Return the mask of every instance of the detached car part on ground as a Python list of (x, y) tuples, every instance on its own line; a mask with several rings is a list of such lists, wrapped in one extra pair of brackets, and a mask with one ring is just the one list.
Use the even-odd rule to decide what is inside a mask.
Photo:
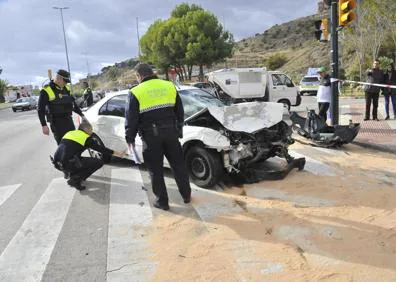
[(302, 117), (295, 112), (291, 113), (290, 117), (293, 123), (293, 130), (311, 142), (312, 143), (309, 144), (328, 148), (333, 147), (339, 147), (345, 144), (352, 142), (357, 135), (360, 129), (360, 123), (353, 123), (350, 121), (349, 125), (343, 125), (329, 126), (324, 122), (322, 118), (315, 113), (315, 110), (307, 110), (307, 118)]
[[(185, 125), (183, 131), (183, 137), (180, 141), (182, 145), (186, 162), (192, 182), (201, 187), (208, 188), (217, 184), (225, 173), (243, 175), (246, 182), (254, 182), (264, 179), (272, 178), (278, 179), (283, 177), (293, 168), (303, 169), (306, 159), (294, 159), (288, 153), (288, 146), (293, 142), (291, 124), (287, 110), (280, 103), (253, 102), (227, 106), (220, 101), (203, 90), (189, 86), (177, 86), (185, 111)], [(96, 140), (108, 147), (120, 151), (127, 151), (125, 140), (124, 115), (128, 91), (124, 90), (108, 95), (86, 111), (85, 116), (93, 126)], [(262, 171), (255, 169), (254, 165), (267, 159), (276, 156), (286, 159), (288, 164), (286, 169), (264, 175)], [(136, 153), (139, 159), (143, 161), (143, 142), (138, 135), (135, 141)], [(90, 151), (91, 156), (101, 156), (95, 152)], [(163, 166), (170, 167), (165, 158)], [(127, 155), (126, 158), (133, 159), (133, 155)]]

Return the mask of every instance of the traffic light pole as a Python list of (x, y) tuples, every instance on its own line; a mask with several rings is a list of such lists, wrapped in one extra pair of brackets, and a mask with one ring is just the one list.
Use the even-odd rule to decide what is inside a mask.
[[(337, 31), (338, 23), (338, 0), (331, 0), (331, 33), (332, 55), (332, 79), (338, 79), (339, 75), (339, 65), (338, 42), (338, 29)], [(332, 111), (332, 117), (331, 119), (332, 125), (339, 125), (339, 94), (337, 85), (339, 84), (336, 80), (331, 83), (332, 99), (331, 107)]]

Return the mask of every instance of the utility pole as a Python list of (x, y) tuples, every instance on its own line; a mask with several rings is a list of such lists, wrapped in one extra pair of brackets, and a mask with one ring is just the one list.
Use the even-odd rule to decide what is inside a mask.
[(331, 28), (332, 60), (332, 75), (333, 81), (331, 82), (332, 100), (331, 106), (332, 112), (332, 116), (331, 121), (332, 125), (339, 125), (339, 98), (338, 85), (338, 81), (335, 80), (339, 78), (339, 65), (338, 42), (338, 22), (339, 24), (338, 17), (338, 0), (331, 0)]
[(141, 57), (140, 43), (139, 28), (139, 24), (138, 17), (136, 17), (136, 22), (137, 32), (138, 48), (138, 57), (140, 63)]
[(87, 71), (87, 79), (89, 85), (89, 74), (90, 76), (89, 64), (87, 56), (87, 52), (82, 52), (84, 53), (80, 53), (85, 56)]
[(66, 57), (68, 70), (70, 77), (70, 90), (72, 94), (72, 87), (71, 74), (69, 61), (67, 45), (66, 37), (65, 32), (64, 23), (63, 14), (63, 10), (68, 9), (70, 8), (68, 7), (58, 7), (54, 6), (53, 9), (60, 10), (61, 17), (62, 23), (63, 32), (64, 40), (65, 49), (66, 53)]

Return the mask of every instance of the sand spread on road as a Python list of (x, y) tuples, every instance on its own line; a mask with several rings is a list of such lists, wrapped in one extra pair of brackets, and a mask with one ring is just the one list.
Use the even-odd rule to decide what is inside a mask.
[[(337, 171), (335, 176), (318, 176), (308, 172), (292, 172), (284, 181), (265, 181), (260, 183), (230, 188), (216, 195), (232, 203), (239, 212), (225, 213), (204, 222), (196, 215), (187, 216), (173, 213), (160, 211), (155, 217), (154, 231), (149, 239), (158, 267), (153, 281), (350, 281), (396, 281), (396, 159), (394, 155), (375, 153), (351, 145), (338, 155), (324, 154), (320, 158)], [(210, 201), (210, 197), (195, 197), (193, 201), (197, 206)], [(300, 145), (294, 145), (293, 149), (298, 150)]]

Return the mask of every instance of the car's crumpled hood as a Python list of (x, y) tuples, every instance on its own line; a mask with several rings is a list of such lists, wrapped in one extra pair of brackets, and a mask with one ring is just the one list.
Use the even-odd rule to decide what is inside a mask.
[(206, 112), (208, 112), (227, 129), (231, 131), (251, 133), (270, 127), (282, 121), (283, 113), (283, 104), (270, 102), (246, 102), (248, 103), (233, 104), (235, 105), (220, 107), (210, 107), (203, 109), (185, 120), (188, 122), (198, 118)]

